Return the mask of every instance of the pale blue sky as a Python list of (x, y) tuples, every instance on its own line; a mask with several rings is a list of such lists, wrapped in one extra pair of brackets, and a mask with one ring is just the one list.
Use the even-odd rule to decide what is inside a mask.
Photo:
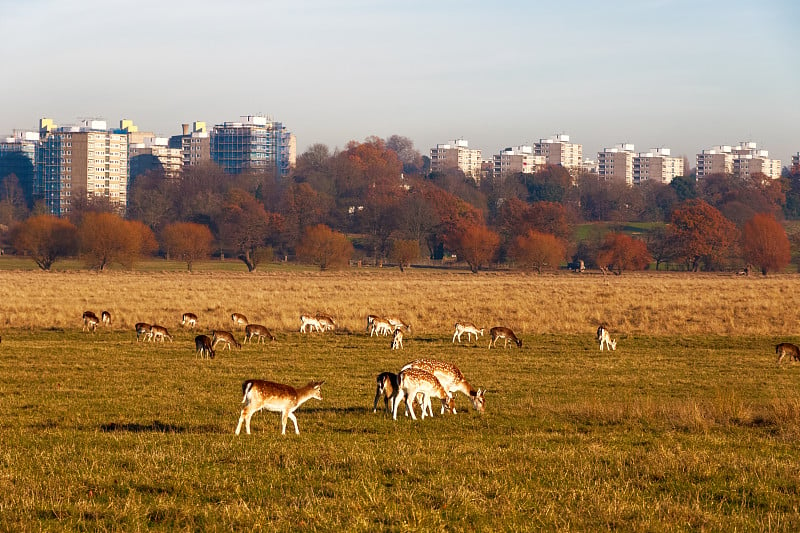
[(59, 124), (76, 124), (81, 117), (99, 117), (116, 126), (121, 118), (132, 118), (141, 129), (165, 135), (179, 134), (181, 123), (202, 120), (210, 125), (261, 112), (285, 123), (297, 136), (300, 153), (315, 142), (342, 148), (348, 141), (397, 134), (409, 136), (424, 155), (435, 144), (463, 137), (487, 157), (507, 146), (525, 144), (562, 132), (584, 146), (584, 155), (595, 158), (597, 151), (621, 142), (634, 142), (637, 151), (664, 146), (691, 159), (703, 148), (754, 139), (784, 164), (800, 147), (800, 46), (795, 35), (800, 9), (794, 0), (651, 0), (565, 1), (345, 0), (221, 1), (199, 0), (141, 0), (134, 3), (114, 0), (0, 0), (1, 71), (0, 136), (17, 129), (35, 129), (40, 116), (52, 117)]

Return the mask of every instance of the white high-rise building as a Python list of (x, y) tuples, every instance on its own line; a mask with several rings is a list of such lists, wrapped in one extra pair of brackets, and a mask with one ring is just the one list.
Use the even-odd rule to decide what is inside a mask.
[(478, 182), (480, 181), (482, 161), (481, 156), (481, 150), (477, 149), (470, 149), (467, 140), (461, 139), (438, 145), (430, 150), (431, 158), (431, 170), (435, 172), (440, 172), (450, 168), (461, 170), (467, 176)]
[(684, 175), (684, 162), (682, 157), (673, 157), (669, 148), (654, 148), (647, 152), (639, 153), (633, 160), (633, 179), (634, 183), (639, 184), (648, 181), (655, 181), (666, 184), (670, 183), (673, 178)]
[(571, 171), (577, 172), (581, 171), (583, 160), (582, 144), (571, 143), (569, 135), (563, 134), (558, 134), (548, 139), (542, 139), (534, 145), (534, 154), (544, 156), (546, 164), (551, 165), (559, 165), (564, 167)]
[(616, 181), (623, 182), (630, 186), (634, 183), (633, 166), (633, 160), (635, 155), (634, 144), (630, 143), (621, 143), (610, 148), (606, 148), (598, 154), (597, 172), (599, 177), (608, 181)]
[(545, 157), (534, 154), (534, 150), (532, 146), (522, 145), (520, 146), (506, 148), (499, 153), (493, 156), (493, 176), (498, 177), (520, 173), (534, 173), (539, 168), (545, 165)]

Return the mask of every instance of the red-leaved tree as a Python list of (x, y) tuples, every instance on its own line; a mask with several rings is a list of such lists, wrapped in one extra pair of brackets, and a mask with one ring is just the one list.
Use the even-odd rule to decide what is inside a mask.
[(716, 209), (702, 200), (692, 199), (682, 203), (672, 212), (669, 234), (675, 244), (677, 257), (685, 261), (688, 269), (698, 271), (702, 263), (708, 270), (724, 263), (725, 258), (729, 255), (737, 239), (737, 230), (734, 224), (727, 219)]
[(162, 232), (162, 244), (168, 255), (178, 258), (186, 262), (188, 270), (192, 271), (194, 262), (209, 257), (212, 251), (213, 235), (208, 227), (200, 224), (185, 222), (180, 222), (167, 225)]
[(598, 265), (604, 273), (609, 269), (619, 274), (624, 270), (642, 270), (646, 268), (652, 260), (645, 243), (628, 235), (620, 233), (608, 233), (605, 238), (599, 250), (596, 261)]
[(321, 271), (334, 267), (342, 267), (347, 265), (354, 252), (352, 244), (344, 234), (334, 231), (326, 225), (319, 224), (306, 229), (302, 240), (296, 249), (297, 256), (302, 261), (318, 265)]
[(492, 261), (496, 255), (499, 247), (500, 239), (498, 234), (490, 230), (484, 225), (474, 224), (463, 222), (446, 235), (446, 246), (469, 265), (471, 271), (476, 274), (481, 267)]
[(557, 268), (564, 259), (566, 251), (565, 243), (553, 235), (530, 230), (524, 235), (520, 235), (514, 239), (509, 253), (512, 258), (520, 267), (534, 269), (540, 274), (543, 268)]
[(72, 223), (65, 219), (61, 219), (52, 215), (38, 215), (27, 219), (16, 226), (13, 230), (11, 240), (15, 249), (19, 252), (28, 253), (42, 270), (50, 270), (52, 266), (58, 259), (75, 254), (78, 248), (78, 242), (77, 229)]
[(744, 225), (742, 239), (742, 251), (746, 262), (759, 266), (764, 276), (769, 271), (780, 271), (789, 264), (791, 257), (789, 240), (783, 226), (777, 221), (773, 215), (764, 213), (755, 215)]

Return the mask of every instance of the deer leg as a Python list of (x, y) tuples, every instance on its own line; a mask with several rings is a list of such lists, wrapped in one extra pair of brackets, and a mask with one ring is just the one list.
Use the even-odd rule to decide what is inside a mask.
[(295, 433), (298, 434), (300, 433), (299, 430), (296, 417), (293, 412), (288, 412), (287, 416), (293, 422), (295, 430)]

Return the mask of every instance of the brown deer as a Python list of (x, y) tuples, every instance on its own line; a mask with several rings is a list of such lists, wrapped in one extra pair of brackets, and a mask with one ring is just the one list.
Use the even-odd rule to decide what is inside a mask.
[(512, 330), (506, 327), (494, 327), (490, 329), (491, 338), (489, 348), (496, 346), (497, 339), (504, 339), (504, 349), (506, 348), (509, 340), (517, 344), (520, 349), (522, 346), (522, 341), (518, 339)]
[(152, 325), (147, 323), (141, 322), (135, 324), (135, 329), (137, 337), (137, 341), (138, 343), (143, 336), (145, 341), (150, 341), (152, 338)]
[(393, 409), (393, 419), (397, 419), (397, 413), (400, 401), (405, 399), (406, 409), (415, 421), (416, 417), (412, 400), (416, 398), (418, 393), (422, 393), (423, 397), (422, 406), (422, 418), (424, 419), (427, 413), (433, 416), (430, 397), (441, 398), (443, 410), (450, 410), (452, 406), (452, 395), (446, 390), (435, 376), (423, 370), (412, 368), (407, 368), (398, 374), (398, 386), (399, 390), (395, 399)]
[(397, 374), (390, 372), (383, 372), (376, 377), (376, 391), (373, 408), (373, 413), (377, 412), (378, 399), (383, 398), (386, 412), (392, 414), (395, 399), (399, 390)]
[(265, 343), (265, 338), (267, 338), (271, 341), (275, 341), (277, 339), (275, 337), (265, 326), (257, 324), (248, 324), (245, 328), (245, 337), (242, 343), (247, 343), (251, 341), (253, 337), (259, 337), (257, 342), (261, 343)]
[(238, 313), (232, 313), (231, 317), (234, 327), (239, 326), (245, 326), (249, 323), (247, 318), (244, 314)]
[(321, 327), (323, 332), (328, 331), (335, 331), (337, 327), (337, 324), (335, 320), (332, 316), (325, 314), (320, 313), (315, 316)]
[(163, 343), (168, 338), (173, 343), (173, 338), (165, 327), (155, 324), (151, 326), (151, 331), (150, 336), (154, 342), (159, 340)]
[(188, 327), (193, 330), (196, 325), (198, 318), (194, 313), (183, 313), (182, 318), (181, 325), (184, 327)]
[(296, 434), (300, 434), (294, 411), (311, 398), (322, 400), (321, 387), (325, 381), (312, 381), (303, 387), (296, 389), (292, 386), (261, 380), (248, 380), (242, 383), (243, 398), (242, 402), (244, 405), (234, 434), (239, 435), (243, 422), (245, 425), (246, 433), (250, 435), (250, 418), (261, 409), (281, 413), (281, 434), (285, 434), (287, 420), (292, 420)]
[(213, 348), (213, 341), (209, 336), (205, 335), (199, 335), (195, 337), (196, 354), (202, 358), (208, 357), (212, 360), (215, 356), (215, 351)]
[(800, 349), (797, 345), (790, 343), (785, 342), (776, 345), (775, 350), (778, 355), (777, 363), (780, 363), (785, 356), (790, 356), (790, 360), (800, 361)]
[(112, 319), (111, 314), (109, 311), (103, 310), (101, 313), (101, 321), (104, 325), (109, 326), (113, 325), (112, 324)]
[(214, 330), (216, 331), (212, 331), (212, 341), (214, 349), (219, 342), (225, 343), (226, 347), (223, 347), (223, 352), (226, 348), (231, 351), (231, 345), (235, 345), (237, 348), (241, 348), (242, 345), (237, 341), (231, 332), (225, 331), (218, 331)]
[(398, 328), (394, 330), (392, 343), (391, 344), (391, 349), (394, 350), (399, 349), (403, 349), (403, 334), (402, 329), (398, 327)]
[(83, 322), (83, 331), (90, 331), (94, 333), (97, 327), (100, 322), (100, 320), (94, 312), (90, 311), (85, 311), (82, 316)]
[[(405, 365), (402, 370), (410, 368), (414, 368), (426, 371), (434, 375), (448, 392), (452, 394), (456, 392), (460, 392), (469, 398), (473, 406), (479, 413), (483, 413), (485, 408), (485, 390), (480, 388), (476, 390), (466, 379), (461, 371), (455, 365), (445, 362), (428, 359), (418, 359)], [(451, 406), (451, 413), (457, 414), (454, 402)]]

